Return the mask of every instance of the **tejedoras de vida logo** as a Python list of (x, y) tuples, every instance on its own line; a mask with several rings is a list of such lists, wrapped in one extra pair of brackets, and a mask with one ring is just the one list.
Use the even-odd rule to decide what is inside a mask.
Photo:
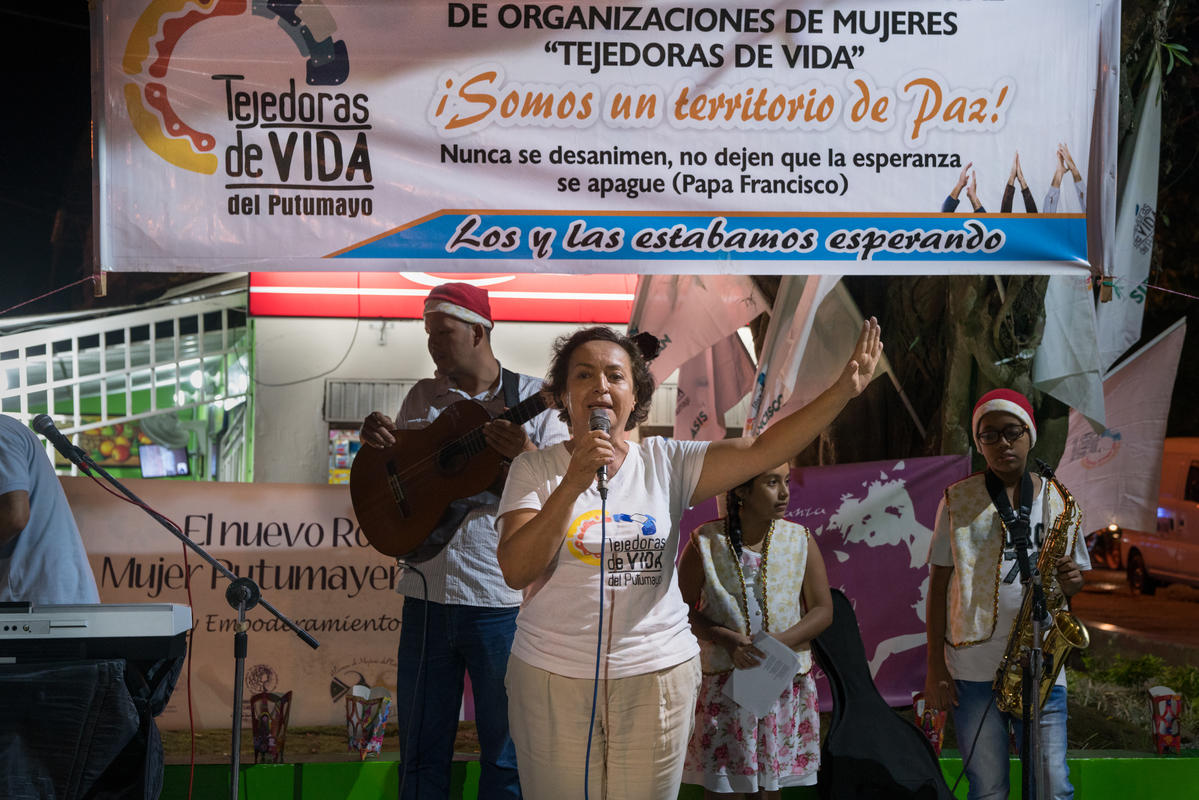
[[(289, 37), (305, 61), (304, 79), (307, 86), (326, 87), (342, 85), (351, 71), (346, 42), (334, 37), (337, 27), (330, 12), (317, 0), (155, 0), (141, 14), (128, 37), (121, 69), (132, 78), (123, 88), (130, 122), (147, 148), (175, 167), (203, 174), (215, 174), (223, 168), (229, 189), (228, 214), (367, 216), (372, 210), (370, 197), (354, 194), (373, 190), (368, 146), (369, 112), (366, 94), (304, 90), (293, 77), (275, 91), (240, 88), (247, 77), (239, 74), (213, 74), (212, 79), (221, 83), (228, 120), (233, 124), (233, 137), (219, 149), (217, 133), (195, 130), (175, 112), (170, 101), (168, 79), (171, 56), (180, 40), (193, 27), (208, 20), (247, 14), (272, 24)], [(294, 190), (294, 194), (272, 192), (264, 197), (255, 190)]]
[(1102, 466), (1115, 458), (1121, 447), (1122, 434), (1118, 430), (1106, 429), (1100, 433), (1088, 431), (1072, 441), (1071, 461), (1080, 461), (1084, 469), (1092, 469)]

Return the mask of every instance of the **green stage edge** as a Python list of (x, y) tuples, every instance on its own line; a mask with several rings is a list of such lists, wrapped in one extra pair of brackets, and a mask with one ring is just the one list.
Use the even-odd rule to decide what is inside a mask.
[[(316, 762), (299, 764), (251, 765), (242, 766), (239, 794), (240, 800), (376, 800), (398, 796), (398, 764), (393, 761), (369, 761), (365, 762)], [(1199, 785), (1199, 754), (1191, 751), (1182, 756), (1149, 756), (1134, 754), (1069, 758), (1076, 800), (1148, 800), (1173, 797), (1193, 798)], [(229, 796), (228, 765), (203, 764), (196, 765), (193, 800), (216, 800)], [(475, 800), (480, 773), (478, 761), (455, 761), (452, 767), (452, 783), (449, 797), (453, 800)], [(162, 800), (188, 800), (189, 765), (166, 766)], [(951, 787), (959, 774), (962, 762), (956, 756), (941, 758), (942, 771)], [(781, 793), (786, 800), (817, 798), (815, 787), (787, 788)], [(703, 800), (701, 788), (684, 784), (679, 794), (680, 800)], [(1013, 762), (1011, 799), (1020, 798), (1019, 763)], [(966, 782), (964, 778), (956, 791), (957, 798), (966, 798)]]

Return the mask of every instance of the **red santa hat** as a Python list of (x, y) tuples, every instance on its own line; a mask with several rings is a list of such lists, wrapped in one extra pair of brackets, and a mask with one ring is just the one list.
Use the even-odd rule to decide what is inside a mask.
[(1037, 430), (1031, 404), (1023, 394), (1009, 389), (997, 389), (983, 395), (977, 402), (972, 415), (972, 435), (977, 446), (977, 435), (979, 423), (983, 416), (992, 412), (1004, 412), (1014, 416), (1029, 427), (1030, 447), (1036, 444)]
[(480, 324), (489, 329), (493, 327), (493, 322), (488, 293), (485, 289), (467, 283), (455, 282), (438, 285), (427, 296), (424, 307), (424, 314), (441, 313), (470, 324)]

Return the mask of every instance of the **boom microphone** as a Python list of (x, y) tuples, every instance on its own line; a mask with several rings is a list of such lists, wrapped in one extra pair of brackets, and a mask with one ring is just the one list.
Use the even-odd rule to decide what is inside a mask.
[(55, 426), (50, 415), (40, 414), (35, 417), (31, 425), (33, 430), (48, 440), (60, 454), (85, 471), (89, 469), (81, 450), (70, 442)]
[[(591, 408), (589, 423), (589, 429), (592, 431), (601, 431), (605, 433), (610, 433), (610, 421), (605, 410), (599, 407)], [(603, 500), (607, 498), (607, 468), (605, 463), (597, 469), (597, 487)]]

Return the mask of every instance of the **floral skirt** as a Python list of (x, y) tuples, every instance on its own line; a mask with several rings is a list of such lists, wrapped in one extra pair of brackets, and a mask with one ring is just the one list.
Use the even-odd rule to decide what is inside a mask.
[(787, 786), (815, 784), (820, 759), (819, 744), (819, 722), (815, 681), (810, 671), (795, 677), (791, 686), (781, 694), (768, 714), (760, 719), (739, 706), (722, 691), (731, 673), (703, 676), (697, 703), (694, 730), (688, 746), (684, 770), (684, 782), (705, 786), (708, 791), (746, 793), (761, 789), (771, 791)]

